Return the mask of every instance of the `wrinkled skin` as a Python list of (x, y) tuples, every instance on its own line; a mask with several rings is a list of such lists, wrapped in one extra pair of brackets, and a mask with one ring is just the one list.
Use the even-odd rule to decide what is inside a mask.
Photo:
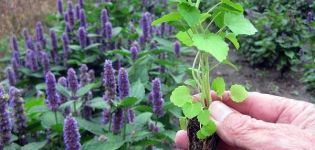
[[(294, 100), (276, 96), (253, 92), (249, 93), (249, 97), (242, 103), (235, 103), (231, 101), (229, 92), (226, 92), (222, 98), (217, 97), (214, 92), (211, 97), (215, 100), (211, 105), (209, 109), (211, 114), (210, 118), (214, 119), (217, 125), (217, 133), (222, 140), (219, 144), (218, 149), (225, 150), (245, 149), (252, 150), (260, 150), (264, 149), (269, 150), (302, 150), (315, 149), (315, 105), (307, 102)], [(181, 130), (177, 132), (175, 140), (176, 146), (183, 149), (187, 149), (189, 143), (186, 131)], [(195, 100), (198, 100), (198, 96), (194, 96)]]

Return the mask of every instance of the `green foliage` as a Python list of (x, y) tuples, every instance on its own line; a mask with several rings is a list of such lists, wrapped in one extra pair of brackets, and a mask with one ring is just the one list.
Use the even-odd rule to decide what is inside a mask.
[(303, 53), (303, 48), (310, 35), (315, 33), (309, 30), (313, 25), (307, 23), (306, 18), (308, 12), (313, 11), (314, 13), (315, 5), (314, 1), (304, 0), (291, 1), (271, 0), (266, 0), (264, 1), (247, 1), (243, 2), (246, 7), (251, 8), (246, 10), (246, 13), (249, 18), (257, 28), (259, 32), (249, 39), (242, 39), (242, 42), (240, 51), (244, 58), (253, 66), (274, 68), (283, 72), (290, 70), (297, 71), (300, 63), (301, 53)]
[[(223, 96), (225, 89), (224, 79), (220, 77), (216, 78), (212, 83), (211, 87), (209, 75), (212, 70), (220, 64), (228, 64), (233, 67), (236, 67), (228, 61), (229, 44), (225, 41), (228, 40), (238, 49), (240, 46), (236, 36), (241, 34), (252, 35), (257, 32), (256, 28), (252, 25), (250, 21), (243, 16), (243, 8), (240, 4), (227, 0), (223, 0), (219, 3), (213, 6), (210, 10), (203, 14), (199, 9), (201, 0), (195, 2), (182, 0), (177, 3), (177, 10), (154, 21), (154, 25), (164, 22), (171, 22), (179, 31), (176, 35), (177, 39), (187, 46), (195, 48), (197, 53), (191, 69), (194, 83), (185, 81), (185, 84), (195, 87), (201, 92), (200, 97), (200, 102), (192, 102), (192, 97), (187, 86), (180, 86), (173, 91), (171, 97), (171, 102), (182, 109), (183, 113), (186, 118), (191, 119), (196, 117), (201, 125), (201, 129), (196, 133), (199, 139), (204, 139), (213, 134), (216, 129), (215, 125), (209, 118), (209, 110), (208, 112), (209, 103), (212, 99), (210, 93), (211, 88), (217, 92), (218, 96)], [(247, 91), (242, 86), (234, 85), (231, 88), (232, 97), (233, 101), (240, 102), (244, 100), (247, 96)], [(209, 64), (209, 55), (216, 60), (217, 64)], [(181, 119), (182, 127), (185, 121)]]

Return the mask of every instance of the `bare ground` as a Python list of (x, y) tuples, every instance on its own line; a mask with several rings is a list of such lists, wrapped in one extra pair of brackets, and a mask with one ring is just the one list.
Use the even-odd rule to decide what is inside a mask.
[(315, 99), (307, 92), (305, 87), (300, 81), (301, 75), (298, 73), (291, 73), (293, 72), (285, 73), (282, 77), (279, 72), (275, 70), (253, 68), (245, 62), (234, 52), (232, 52), (230, 60), (239, 66), (239, 71), (232, 69), (228, 66), (221, 66), (214, 70), (214, 75), (222, 75), (225, 79), (228, 85), (239, 83), (244, 85), (252, 91), (254, 91), (281, 96), (305, 101), (315, 102)]

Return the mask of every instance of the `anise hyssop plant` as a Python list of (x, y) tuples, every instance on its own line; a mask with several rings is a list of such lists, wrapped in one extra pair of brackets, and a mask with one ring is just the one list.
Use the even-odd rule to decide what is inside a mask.
[[(236, 68), (228, 59), (229, 46), (227, 41), (231, 42), (237, 50), (239, 48), (239, 44), (237, 38), (238, 35), (252, 35), (257, 31), (248, 19), (245, 18), (243, 14), (244, 10), (240, 4), (232, 2), (231, 0), (222, 0), (211, 8), (205, 12), (201, 12), (200, 9), (201, 0), (197, 0), (193, 3), (192, 0), (177, 0), (177, 10), (154, 21), (152, 24), (155, 25), (162, 23), (167, 22), (176, 27), (179, 31), (176, 35), (177, 39), (187, 46), (196, 49), (196, 54), (191, 71), (193, 79), (186, 82), (189, 85), (197, 89), (200, 94), (200, 102), (193, 102), (190, 90), (187, 86), (181, 86), (172, 91), (171, 100), (173, 104), (181, 108), (185, 117), (189, 119), (187, 128), (190, 142), (190, 149), (207, 149), (212, 146), (204, 143), (211, 143), (211, 135), (215, 134), (216, 128), (215, 123), (209, 119), (209, 111), (208, 109), (212, 100), (210, 94), (210, 90), (214, 90), (218, 96), (223, 96), (225, 89), (225, 83), (223, 77), (214, 77), (210, 76), (211, 71), (219, 65), (222, 64), (226, 64)], [(244, 101), (248, 96), (246, 89), (240, 85), (232, 85), (230, 89), (231, 99), (237, 103)], [(189, 126), (193, 125), (191, 122), (197, 122), (197, 130)], [(190, 134), (191, 131), (196, 133)], [(185, 120), (180, 122), (187, 122)]]

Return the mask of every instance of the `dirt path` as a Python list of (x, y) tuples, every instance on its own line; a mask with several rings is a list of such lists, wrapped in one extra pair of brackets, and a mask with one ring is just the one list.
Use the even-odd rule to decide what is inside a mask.
[(214, 74), (218, 75), (222, 75), (225, 79), (228, 85), (230, 85), (233, 83), (239, 83), (244, 85), (252, 91), (254, 91), (271, 94), (306, 101), (315, 102), (315, 98), (310, 95), (310, 94), (306, 92), (306, 88), (299, 80), (301, 76), (297, 73), (286, 73), (282, 78), (279, 72), (275, 70), (257, 69), (251, 67), (245, 62), (234, 52), (231, 52), (231, 61), (240, 66), (239, 71), (232, 69), (228, 66), (220, 66), (219, 68), (215, 69)]

